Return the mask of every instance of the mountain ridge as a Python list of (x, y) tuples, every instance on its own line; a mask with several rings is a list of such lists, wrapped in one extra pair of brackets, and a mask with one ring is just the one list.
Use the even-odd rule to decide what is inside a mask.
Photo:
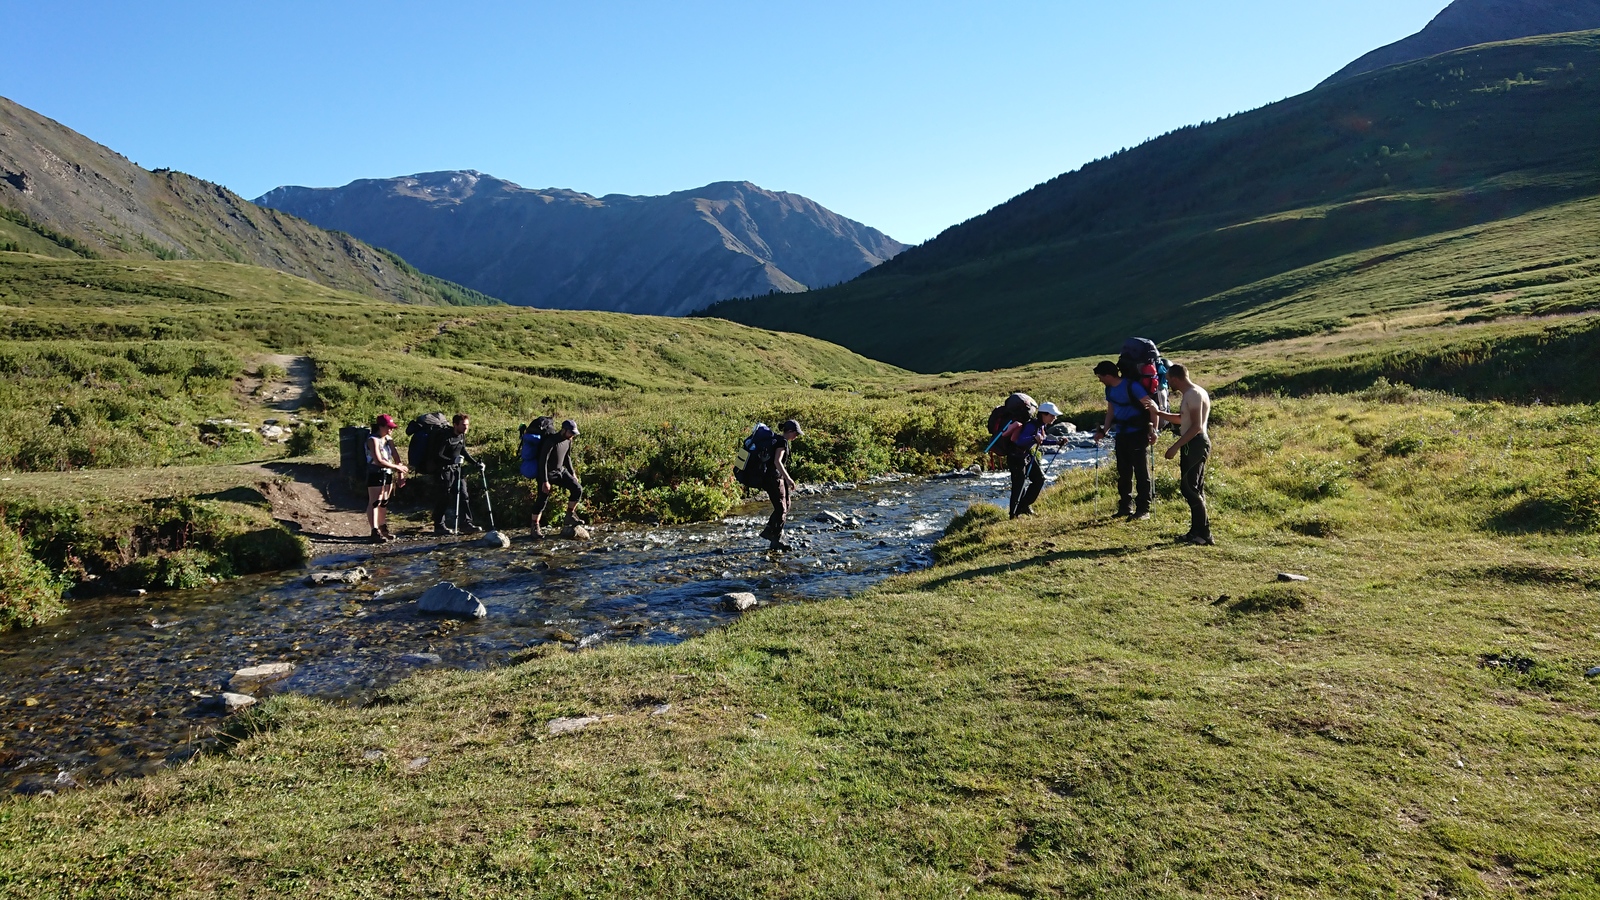
[(1454, 0), (1417, 33), (1363, 55), (1323, 81), (1319, 87), (1336, 83), (1376, 70), (1476, 45), (1541, 35), (1600, 29), (1600, 0)]
[(522, 305), (680, 316), (727, 297), (799, 292), (846, 281), (898, 254), (906, 246), (877, 230), (842, 216), (801, 195), (769, 190), (747, 181), (724, 181), (662, 195), (592, 194), (564, 188), (530, 188), (471, 169), (357, 180), (338, 188), (279, 187), (257, 198), (259, 203), (397, 251), (421, 269)]
[(115, 258), (225, 261), (255, 265), (303, 277), (325, 286), (406, 302), (476, 305), (495, 302), (493, 298), (421, 274), (394, 254), (371, 247), (349, 235), (326, 231), (282, 212), (260, 208), (221, 186), (171, 169), (146, 170), (115, 151), (39, 113), (0, 96), (0, 221), (11, 245), (41, 253)]

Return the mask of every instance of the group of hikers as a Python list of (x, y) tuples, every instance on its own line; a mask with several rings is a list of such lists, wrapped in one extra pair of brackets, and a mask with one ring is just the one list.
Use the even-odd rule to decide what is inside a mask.
[[(1135, 337), (1126, 343), (1118, 361), (1103, 360), (1094, 367), (1094, 374), (1103, 385), (1106, 402), (1105, 418), (1095, 431), (1095, 446), (1111, 437), (1117, 471), (1117, 516), (1136, 521), (1148, 518), (1152, 501), (1151, 451), (1164, 424), (1175, 425), (1178, 437), (1164, 453), (1166, 459), (1180, 458), (1180, 492), (1191, 510), (1190, 530), (1177, 540), (1198, 545), (1214, 545), (1203, 484), (1211, 449), (1208, 427), (1211, 400), (1206, 390), (1193, 381), (1186, 367), (1163, 359), (1152, 341)], [(1042, 447), (1067, 443), (1067, 438), (1053, 427), (1062, 412), (1051, 402), (1036, 404), (1026, 394), (1016, 393), (990, 415), (990, 430), (994, 438), (989, 447), (1006, 455), (1011, 475), (1010, 518), (1029, 515), (1045, 483)], [(1171, 412), (1168, 407), (1169, 390), (1179, 394), (1179, 412)]]
[[(439, 489), (434, 495), (431, 516), (435, 534), (450, 535), (483, 531), (474, 523), (463, 466), (475, 466), (481, 474), (487, 466), (469, 452), (466, 438), (471, 426), (469, 415), (457, 413), (444, 425), (442, 413), (423, 416), (407, 427), (413, 438), (408, 460), (403, 463), (392, 436), (397, 427), (395, 419), (386, 413), (375, 418), (365, 443), (368, 498), (366, 513), (373, 543), (383, 543), (395, 540), (387, 525), (387, 508), (393, 495), (414, 474), (425, 473), (437, 476)], [(543, 537), (543, 517), (556, 488), (567, 492), (566, 524), (587, 524), (577, 512), (584, 490), (573, 465), (572, 442), (580, 433), (576, 420), (568, 419), (555, 426), (549, 417), (541, 417), (524, 430), (521, 441), (521, 474), (534, 482), (534, 505), (529, 526), (534, 537)]]
[[(1112, 438), (1117, 471), (1117, 515), (1133, 520), (1147, 519), (1152, 502), (1151, 451), (1164, 424), (1175, 425), (1178, 437), (1165, 452), (1166, 459), (1180, 457), (1180, 492), (1191, 509), (1190, 531), (1178, 540), (1199, 545), (1213, 545), (1203, 485), (1211, 447), (1208, 431), (1210, 397), (1183, 365), (1169, 364), (1148, 339), (1129, 339), (1119, 360), (1098, 362), (1093, 371), (1104, 387), (1107, 411), (1095, 434), (1095, 445)], [(443, 535), (482, 531), (473, 521), (463, 466), (486, 467), (466, 448), (470, 417), (457, 413), (447, 424), (442, 413), (421, 416), (406, 428), (412, 439), (408, 461), (402, 462), (392, 436), (398, 423), (387, 414), (376, 417), (365, 443), (368, 494), (367, 517), (374, 543), (395, 540), (387, 525), (387, 507), (394, 492), (416, 471), (436, 475), (439, 483), (431, 512), (434, 532)], [(989, 416), (990, 450), (1005, 454), (1011, 477), (1009, 517), (1030, 516), (1046, 481), (1041, 448), (1066, 444), (1072, 426), (1058, 424), (1062, 411), (1051, 402), (1037, 404), (1026, 394), (1014, 393)], [(556, 489), (566, 491), (565, 525), (587, 524), (577, 511), (585, 492), (573, 464), (572, 443), (580, 433), (576, 420), (540, 416), (521, 430), (519, 473), (532, 482), (531, 535), (544, 537), (544, 518)], [(793, 445), (803, 434), (799, 422), (789, 418), (775, 430), (760, 424), (741, 445), (733, 471), (737, 482), (766, 493), (773, 509), (761, 536), (774, 552), (792, 550), (784, 535), (796, 483), (789, 470)], [(1179, 412), (1168, 409), (1169, 389), (1179, 393)]]

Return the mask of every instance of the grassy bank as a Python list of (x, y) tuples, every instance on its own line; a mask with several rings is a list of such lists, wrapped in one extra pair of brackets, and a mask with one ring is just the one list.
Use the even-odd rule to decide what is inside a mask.
[[(1112, 523), (1092, 473), (1076, 473), (1044, 498), (1039, 516), (1010, 524), (983, 507), (962, 517), (938, 548), (939, 565), (853, 598), (761, 610), (730, 629), (672, 648), (624, 647), (542, 657), (502, 671), (414, 678), (364, 711), (284, 698), (243, 722), (234, 750), (143, 781), (0, 805), (0, 892), (21, 897), (97, 895), (512, 896), (942, 896), (946, 895), (1559, 897), (1600, 893), (1600, 757), (1594, 741), (1600, 694), (1582, 672), (1600, 662), (1594, 615), (1594, 477), (1585, 468), (1598, 411), (1473, 404), (1391, 387), (1360, 397), (1218, 401), (1213, 489), (1218, 548), (1172, 545), (1187, 521), (1166, 466), (1152, 522)], [(588, 714), (603, 718), (578, 734), (551, 736), (550, 719)], [(1279, 570), (1309, 574), (1304, 585), (1276, 584)]]

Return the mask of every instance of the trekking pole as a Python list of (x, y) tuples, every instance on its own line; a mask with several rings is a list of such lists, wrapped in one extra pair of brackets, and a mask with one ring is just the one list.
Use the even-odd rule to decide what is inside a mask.
[(496, 530), (494, 522), (489, 487), (486, 476), (486, 470), (480, 467), (480, 474), (485, 492), (485, 500), (486, 508), (489, 520), (489, 529), (491, 532)]
[(462, 495), (465, 490), (465, 482), (460, 473), (459, 464), (456, 468), (456, 474), (457, 488), (454, 501), (454, 510), (452, 522), (452, 530), (458, 534), (460, 531), (459, 521)]

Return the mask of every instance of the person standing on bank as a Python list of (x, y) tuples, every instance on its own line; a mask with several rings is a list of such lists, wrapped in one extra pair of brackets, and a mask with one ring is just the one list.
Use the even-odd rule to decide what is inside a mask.
[(586, 524), (575, 511), (583, 496), (583, 489), (573, 466), (571, 453), (572, 441), (580, 432), (574, 419), (563, 420), (559, 433), (543, 439), (538, 456), (538, 491), (531, 518), (531, 530), (534, 538), (543, 537), (542, 518), (555, 487), (560, 487), (568, 491), (568, 500), (564, 522), (572, 525)]
[(1146, 402), (1151, 397), (1143, 386), (1133, 379), (1122, 377), (1115, 362), (1102, 360), (1093, 371), (1105, 387), (1107, 410), (1104, 422), (1095, 435), (1097, 445), (1115, 425), (1114, 451), (1118, 473), (1118, 515), (1138, 520), (1147, 518), (1152, 500), (1152, 492), (1148, 448), (1154, 445), (1159, 425), (1152, 403), (1147, 409)]
[(1002, 432), (1011, 475), (1010, 518), (1033, 514), (1032, 505), (1039, 497), (1045, 483), (1039, 447), (1064, 443), (1061, 439), (1048, 437), (1047, 430), (1059, 416), (1059, 409), (1051, 402), (1039, 404), (1035, 418), (1027, 422), (1013, 422)]
[(1208, 431), (1210, 400), (1208, 392), (1190, 380), (1185, 365), (1172, 365), (1168, 374), (1170, 385), (1181, 393), (1180, 412), (1175, 414), (1152, 410), (1160, 420), (1180, 424), (1180, 437), (1165, 451), (1165, 458), (1169, 460), (1181, 452), (1180, 467), (1180, 490), (1191, 510), (1191, 527), (1189, 533), (1178, 539), (1180, 543), (1190, 543), (1203, 546), (1213, 545), (1204, 493), (1204, 477), (1211, 449)]
[(371, 432), (365, 443), (365, 454), (367, 466), (368, 501), (366, 514), (371, 530), (372, 543), (382, 543), (394, 540), (386, 525), (387, 506), (394, 490), (403, 485), (409, 470), (400, 460), (399, 454), (391, 437), (397, 423), (389, 414), (377, 416), (371, 428)]
[(787, 469), (793, 442), (803, 435), (799, 422), (791, 418), (782, 423), (771, 447), (771, 461), (764, 486), (773, 505), (773, 509), (766, 528), (759, 534), (763, 538), (769, 540), (773, 551), (788, 551), (794, 548), (783, 540), (783, 533), (792, 493), (797, 486)]
[[(453, 431), (436, 451), (441, 489), (435, 501), (432, 518), (436, 534), (474, 533), (482, 530), (473, 521), (461, 469), (463, 462), (484, 468), (484, 463), (474, 458), (466, 448), (466, 436), (470, 427), (470, 418), (465, 414), (459, 413), (453, 416)], [(446, 527), (444, 522), (446, 509), (459, 509), (458, 520), (452, 523), (453, 527)]]

